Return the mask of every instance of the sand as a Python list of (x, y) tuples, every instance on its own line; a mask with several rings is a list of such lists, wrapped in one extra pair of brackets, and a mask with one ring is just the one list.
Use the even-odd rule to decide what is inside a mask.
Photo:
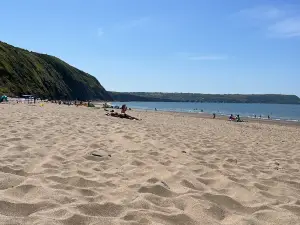
[(300, 127), (284, 125), (255, 123), (239, 123), (189, 116), (184, 114), (153, 112), (129, 112), (143, 120), (135, 121), (105, 116), (103, 109), (47, 104), (43, 107), (23, 104), (7, 105), (2, 104), (0, 125), (1, 129), (0, 136), (1, 155), (0, 162), (0, 224), (21, 225), (45, 224), (50, 225), (107, 225), (124, 224), (128, 225), (159, 224), (173, 225), (216, 224), (254, 225), (273, 224), (279, 225), (300, 224)]

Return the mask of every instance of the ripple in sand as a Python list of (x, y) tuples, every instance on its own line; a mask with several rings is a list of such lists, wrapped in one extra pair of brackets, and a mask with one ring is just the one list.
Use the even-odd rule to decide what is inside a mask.
[(0, 168), (0, 172), (12, 174), (20, 176), (28, 176), (28, 172), (27, 174), (23, 169), (14, 169), (8, 166), (5, 166)]
[(9, 138), (3, 141), (7, 142), (11, 142), (20, 141), (23, 139), (19, 138)]
[(30, 215), (38, 211), (56, 207), (57, 205), (52, 204), (48, 202), (41, 202), (32, 204), (26, 203), (14, 203), (2, 200), (1, 202), (0, 200), (0, 214), (7, 216), (25, 217)]
[(219, 195), (208, 193), (206, 193), (202, 195), (203, 198), (218, 205), (218, 206), (231, 211), (245, 213), (253, 213), (257, 211), (269, 209), (269, 207), (264, 205), (256, 207), (247, 207), (241, 204), (241, 203), (234, 199), (229, 196), (225, 195)]
[(283, 205), (285, 206), (281, 206), (281, 208), (288, 210), (296, 215), (300, 217), (300, 206), (294, 205)]
[(131, 165), (137, 166), (141, 166), (145, 165), (145, 163), (141, 161), (137, 160), (133, 160), (135, 161), (132, 161)]
[(157, 195), (163, 197), (169, 197), (176, 196), (176, 194), (171, 191), (164, 186), (159, 184), (154, 184), (156, 185), (148, 186), (142, 186), (139, 190), (138, 192), (143, 193), (151, 193), (155, 195)]
[(82, 214), (90, 216), (112, 217), (117, 217), (123, 212), (124, 208), (123, 206), (119, 205), (109, 202), (103, 204), (93, 203), (77, 205), (75, 208), (78, 209), (81, 213)]
[(54, 176), (50, 176), (46, 178), (55, 182), (58, 183), (65, 185), (68, 185), (78, 187), (98, 187), (99, 185), (100, 184), (96, 181), (91, 180), (76, 176), (70, 177), (64, 177)]
[(98, 193), (92, 190), (86, 189), (78, 189), (78, 192), (81, 194), (79, 195), (85, 196), (89, 196), (87, 197), (91, 196), (95, 196), (99, 194)]
[(19, 199), (36, 199), (38, 195), (39, 196), (45, 194), (45, 190), (41, 187), (29, 184), (25, 184), (7, 190), (5, 193), (9, 195), (13, 198)]
[(87, 225), (91, 224), (92, 218), (87, 216), (77, 214), (73, 214), (73, 215), (67, 218), (68, 219), (59, 220), (60, 224), (65, 225)]
[(25, 179), (24, 177), (13, 175), (8, 176), (2, 173), (2, 175), (0, 172), (0, 190), (3, 190), (11, 188), (18, 185), (24, 181)]
[(182, 224), (187, 225), (194, 225), (198, 223), (189, 216), (183, 213), (175, 214), (168, 214), (158, 213), (152, 212), (154, 213), (149, 213), (149, 215), (152, 219), (152, 220), (160, 223), (166, 225)]
[(185, 179), (183, 180), (179, 183), (183, 186), (191, 189), (203, 191), (204, 189), (201, 185), (197, 184), (194, 185), (194, 184), (189, 181)]

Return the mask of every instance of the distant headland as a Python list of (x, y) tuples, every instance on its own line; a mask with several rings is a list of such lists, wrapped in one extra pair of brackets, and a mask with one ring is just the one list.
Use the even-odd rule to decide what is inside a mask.
[(295, 95), (267, 94), (212, 94), (190, 93), (175, 93), (153, 92), (109, 92), (112, 97), (115, 101), (138, 101), (161, 102), (200, 102), (223, 103), (254, 103), (277, 104), (300, 104), (300, 98)]

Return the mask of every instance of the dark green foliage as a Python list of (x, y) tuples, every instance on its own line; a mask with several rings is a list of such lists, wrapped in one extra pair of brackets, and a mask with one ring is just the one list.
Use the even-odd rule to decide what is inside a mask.
[(172, 93), (150, 92), (110, 92), (115, 101), (149, 101), (172, 102), (214, 102), (237, 103), (263, 103), (286, 104), (300, 104), (300, 100), (297, 96), (293, 95), (266, 94), (256, 95), (250, 95), (228, 94), (223, 95), (219, 94), (208, 94), (186, 93)]
[(63, 61), (55, 57), (44, 54), (35, 53), (0, 42), (0, 94), (6, 94), (12, 96), (19, 96), (23, 94), (32, 94), (43, 98), (60, 99), (99, 100), (112, 100), (110, 95), (101, 85), (96, 78), (84, 72), (69, 65)]

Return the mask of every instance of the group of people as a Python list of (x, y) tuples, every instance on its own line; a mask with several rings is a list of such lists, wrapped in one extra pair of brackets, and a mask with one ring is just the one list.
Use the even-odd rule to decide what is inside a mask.
[(137, 118), (129, 115), (127, 113), (126, 115), (127, 107), (124, 103), (124, 105), (122, 105), (121, 109), (121, 113), (116, 112), (113, 110), (112, 110), (104, 115), (109, 116), (123, 118), (133, 120), (141, 120)]
[[(229, 116), (229, 121), (242, 122), (244, 122), (240, 117), (238, 114), (236, 117), (232, 114)], [(213, 113), (213, 119), (217, 118), (216, 117), (216, 113)]]
[(243, 119), (242, 121), (240, 117), (238, 114), (235, 118), (232, 113), (229, 118), (229, 121), (242, 122), (243, 122)]
[[(257, 118), (262, 119), (262, 116), (261, 115)], [(271, 119), (270, 115), (268, 115), (267, 118), (270, 119)], [(255, 120), (257, 117), (257, 115), (254, 115)]]

